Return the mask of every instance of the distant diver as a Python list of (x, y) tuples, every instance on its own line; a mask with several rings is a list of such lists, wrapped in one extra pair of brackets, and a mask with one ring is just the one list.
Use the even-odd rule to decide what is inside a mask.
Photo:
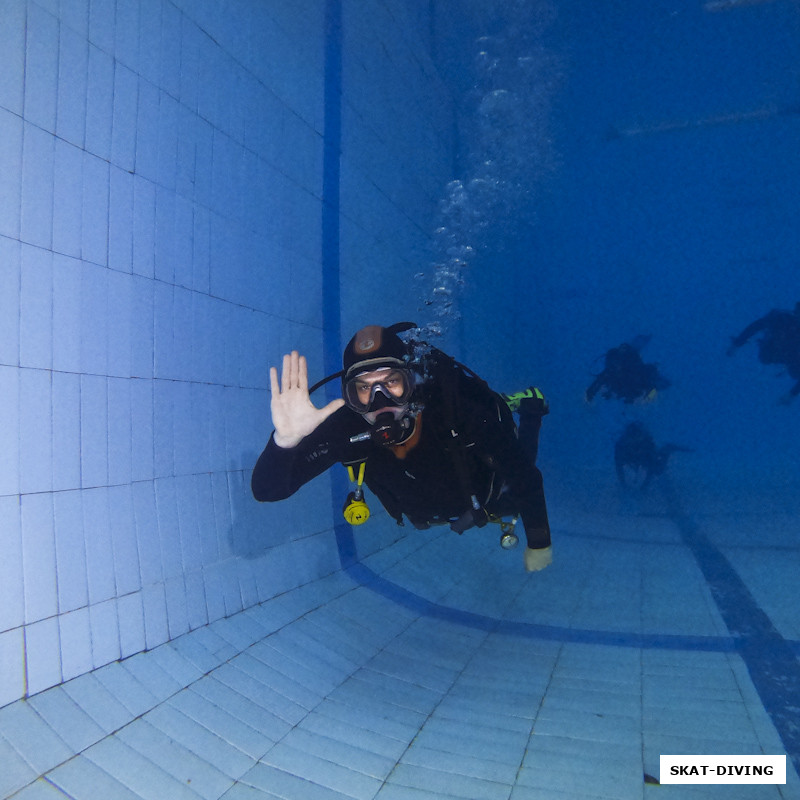
[(641, 489), (645, 489), (654, 477), (660, 476), (665, 472), (669, 458), (675, 452), (692, 452), (690, 448), (670, 443), (657, 447), (653, 438), (644, 425), (639, 422), (630, 422), (616, 443), (614, 452), (616, 472), (620, 483), (624, 486), (632, 485), (629, 478)]
[(797, 302), (793, 311), (774, 309), (748, 325), (739, 335), (732, 338), (727, 354), (732, 355), (754, 335), (762, 334), (757, 341), (759, 361), (765, 365), (778, 364), (785, 366), (786, 372), (795, 382), (791, 389), (778, 400), (780, 404), (789, 404), (800, 392), (800, 302)]
[(672, 384), (659, 373), (657, 364), (643, 362), (639, 351), (650, 341), (651, 335), (639, 335), (630, 342), (608, 350), (605, 356), (604, 368), (595, 378), (585, 392), (586, 402), (591, 402), (602, 389), (602, 396), (607, 399), (617, 398), (629, 404), (639, 400), (646, 402), (653, 400), (659, 391), (666, 389)]

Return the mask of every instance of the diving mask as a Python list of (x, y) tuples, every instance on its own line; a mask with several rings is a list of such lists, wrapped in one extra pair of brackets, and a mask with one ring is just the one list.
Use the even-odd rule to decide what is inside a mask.
[(343, 383), (343, 394), (346, 405), (359, 414), (373, 413), (386, 408), (406, 406), (416, 385), (413, 373), (404, 367), (384, 366), (354, 376)]

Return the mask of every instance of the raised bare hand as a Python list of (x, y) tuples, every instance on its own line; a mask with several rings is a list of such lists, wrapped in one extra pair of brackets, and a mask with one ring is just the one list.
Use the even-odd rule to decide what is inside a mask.
[(277, 368), (270, 367), (271, 407), (272, 420), (275, 429), (274, 438), (276, 445), (285, 448), (294, 447), (306, 436), (318, 427), (325, 419), (344, 405), (344, 400), (340, 399), (333, 400), (322, 408), (318, 408), (311, 402), (308, 390), (307, 362), (305, 357), (299, 355), (298, 351), (293, 351), (283, 357), (281, 381), (279, 386)]

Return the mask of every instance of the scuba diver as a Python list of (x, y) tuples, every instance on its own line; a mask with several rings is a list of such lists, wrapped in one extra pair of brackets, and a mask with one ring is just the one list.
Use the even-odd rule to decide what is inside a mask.
[(727, 354), (732, 355), (755, 334), (762, 334), (758, 340), (758, 360), (764, 364), (780, 364), (786, 367), (786, 372), (795, 382), (791, 389), (778, 400), (782, 404), (789, 404), (800, 392), (800, 302), (797, 302), (793, 311), (774, 309), (748, 325), (739, 335), (732, 338)]
[(670, 382), (659, 373), (657, 364), (645, 363), (639, 352), (650, 339), (650, 335), (639, 335), (631, 342), (622, 344), (607, 351), (603, 370), (595, 378), (585, 392), (586, 401), (590, 403), (602, 388), (602, 396), (607, 399), (617, 398), (628, 404), (641, 400), (646, 402), (654, 399), (658, 391), (670, 387)]
[[(306, 360), (295, 351), (284, 356), (280, 385), (276, 367), (270, 368), (271, 410), (274, 431), (253, 470), (251, 486), (254, 497), (260, 502), (282, 500), (338, 462), (346, 466), (355, 485), (343, 509), (350, 524), (360, 524), (370, 515), (362, 494), (365, 483), (400, 526), (405, 516), (418, 530), (445, 524), (458, 533), (493, 522), (501, 522), (501, 545), (510, 549), (518, 542), (512, 527), (520, 517), (526, 534), (525, 570), (540, 571), (552, 562), (552, 546), (541, 473), (535, 464), (541, 418), (549, 411), (542, 393), (533, 387), (511, 396), (497, 394), (474, 373), (443, 352), (422, 342), (404, 342), (398, 334), (417, 327), (408, 321), (387, 327), (368, 326), (355, 333), (343, 353), (343, 370), (316, 385), (341, 376), (342, 396), (317, 409), (310, 399)], [(501, 521), (506, 515), (513, 517), (511, 524)], [(519, 431), (512, 412), (519, 414)]]
[(654, 477), (661, 475), (665, 472), (669, 457), (675, 452), (692, 452), (690, 448), (668, 443), (660, 447), (656, 447), (655, 441), (642, 422), (631, 422), (626, 428), (615, 444), (614, 454), (616, 471), (620, 483), (624, 486), (628, 485), (628, 476), (635, 480), (640, 489), (645, 489)]

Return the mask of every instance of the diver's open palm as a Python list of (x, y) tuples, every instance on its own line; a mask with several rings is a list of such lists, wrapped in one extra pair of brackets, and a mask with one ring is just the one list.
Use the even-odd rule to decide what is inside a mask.
[(295, 350), (283, 357), (281, 381), (279, 386), (277, 370), (274, 366), (270, 368), (271, 401), (271, 414), (275, 430), (274, 439), (277, 445), (284, 448), (294, 447), (306, 436), (314, 430), (329, 416), (344, 405), (344, 401), (340, 399), (333, 400), (322, 408), (318, 408), (311, 402), (308, 390), (307, 360)]

